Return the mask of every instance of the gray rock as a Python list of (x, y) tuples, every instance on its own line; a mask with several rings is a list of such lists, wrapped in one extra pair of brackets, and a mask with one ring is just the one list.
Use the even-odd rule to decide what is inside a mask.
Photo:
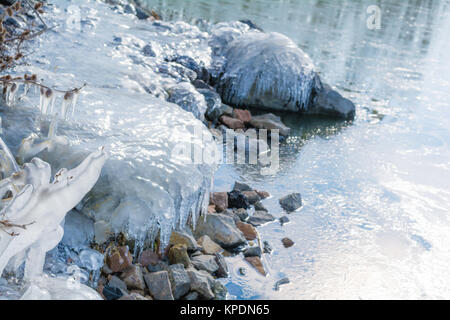
[(290, 132), (291, 129), (283, 124), (281, 121), (281, 118), (271, 113), (267, 113), (267, 114), (257, 116), (253, 116), (250, 122), (250, 125), (258, 129), (263, 129), (272, 130), (276, 129), (279, 130), (279, 135), (284, 136), (289, 136)]
[(192, 113), (198, 119), (202, 121), (204, 120), (204, 115), (207, 109), (207, 105), (203, 95), (197, 92), (193, 85), (187, 82), (182, 82), (169, 88), (168, 93), (169, 93), (169, 97), (168, 101), (174, 103), (178, 105), (183, 109), (187, 111)]
[(133, 265), (124, 271), (121, 276), (126, 285), (129, 290), (145, 290), (145, 283), (141, 266), (135, 265)]
[(187, 300), (192, 301), (198, 300), (198, 293), (194, 291), (192, 292), (191, 292), (184, 297), (183, 296), (183, 300)]
[(259, 201), (254, 204), (255, 211), (263, 211), (268, 212), (268, 208), (267, 210), (262, 203), (262, 202)]
[(290, 283), (290, 282), (289, 278), (285, 277), (287, 278), (283, 278), (279, 280), (275, 283), (274, 289), (277, 291), (279, 290), (280, 286), (286, 284)]
[(116, 276), (112, 276), (109, 281), (107, 285), (111, 288), (120, 290), (123, 294), (123, 295), (127, 295), (129, 291), (128, 290), (126, 283)]
[(156, 54), (153, 49), (151, 45), (152, 44), (148, 44), (143, 47), (142, 51), (145, 56), (151, 57), (155, 57), (156, 55)]
[(281, 225), (283, 226), (285, 224), (289, 223), (290, 221), (288, 217), (286, 216), (284, 216), (279, 219)]
[(255, 247), (251, 247), (247, 248), (243, 253), (245, 258), (246, 257), (252, 257), (256, 256), (261, 257), (262, 253), (261, 248), (256, 246)]
[(150, 293), (155, 300), (175, 300), (172, 293), (171, 286), (168, 273), (167, 271), (158, 271), (160, 272), (149, 273), (144, 276), (145, 281), (149, 289)]
[(215, 256), (216, 262), (219, 267), (217, 271), (216, 272), (217, 277), (221, 278), (225, 278), (228, 277), (228, 267), (226, 262), (225, 259), (222, 254), (218, 253), (216, 253)]
[(252, 188), (247, 184), (237, 181), (236, 181), (234, 185), (233, 190), (236, 190), (241, 192), (246, 191), (254, 191), (254, 189)]
[(274, 216), (264, 211), (257, 211), (248, 219), (248, 223), (249, 223), (255, 227), (258, 227), (263, 225), (267, 223), (275, 220)]
[(192, 252), (200, 249), (194, 237), (187, 232), (185, 231), (176, 231), (174, 230), (171, 235), (170, 241), (169, 244), (172, 245), (183, 244), (186, 246), (187, 250)]
[(202, 270), (206, 271), (211, 274), (214, 274), (219, 268), (218, 263), (217, 265), (215, 256), (211, 255), (201, 255), (191, 259), (191, 261), (194, 267), (198, 270)]
[(302, 199), (300, 193), (292, 193), (280, 199), (279, 202), (282, 208), (289, 213), (292, 212), (296, 210), (302, 206)]
[(196, 236), (199, 237), (204, 235), (208, 235), (214, 242), (218, 243), (221, 247), (226, 248), (232, 248), (237, 246), (245, 242), (245, 238), (240, 230), (238, 230), (232, 217), (226, 215), (218, 214), (208, 214), (203, 217), (199, 218), (195, 232)]
[(159, 261), (154, 265), (149, 264), (147, 267), (148, 271), (151, 272), (167, 271), (169, 270), (169, 266), (166, 262), (162, 261)]
[(272, 254), (273, 249), (269, 242), (267, 241), (263, 241), (263, 249), (264, 253), (270, 254), (271, 252)]
[(214, 294), (215, 297), (213, 298), (216, 300), (226, 300), (226, 295), (227, 297), (228, 292), (225, 286), (219, 281), (215, 281), (213, 287), (212, 285), (212, 290)]
[(216, 243), (212, 240), (210, 238), (208, 235), (204, 235), (197, 240), (198, 244), (202, 247), (202, 252), (205, 254), (209, 255), (213, 255), (222, 251), (224, 250)]
[(210, 283), (210, 278), (212, 278), (207, 273), (205, 274), (204, 272), (198, 271), (192, 268), (188, 268), (187, 272), (190, 278), (191, 284), (191, 290), (195, 291), (201, 295), (204, 298), (209, 300), (214, 298), (214, 294), (211, 288)]
[(234, 210), (235, 215), (243, 222), (244, 222), (248, 219), (249, 215), (246, 209), (241, 208)]
[(310, 109), (308, 113), (315, 114), (326, 115), (331, 117), (335, 117), (347, 119), (353, 119), (355, 115), (355, 106), (352, 101), (341, 96), (341, 94), (334, 90), (327, 84), (323, 84), (322, 90), (317, 91), (312, 108)]
[(169, 273), (169, 277), (174, 298), (179, 299), (188, 293), (190, 289), (190, 279), (183, 265), (181, 264), (175, 264), (170, 266)]
[(127, 4), (126, 6), (125, 4), (124, 11), (126, 13), (136, 15), (136, 8), (131, 4)]

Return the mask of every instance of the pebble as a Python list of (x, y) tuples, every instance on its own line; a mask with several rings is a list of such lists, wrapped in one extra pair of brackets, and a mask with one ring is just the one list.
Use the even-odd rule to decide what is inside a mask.
[(291, 239), (287, 238), (284, 238), (281, 240), (285, 248), (289, 248), (293, 246), (295, 244)]

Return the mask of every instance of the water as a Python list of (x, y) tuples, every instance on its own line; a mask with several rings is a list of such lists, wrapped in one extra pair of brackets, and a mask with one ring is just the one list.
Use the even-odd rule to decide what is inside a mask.
[[(450, 1), (376, 1), (382, 11), (381, 30), (368, 30), (366, 8), (375, 1), (269, 1), (213, 1), (215, 0), (149, 1), (150, 6), (167, 18), (197, 22), (202, 18), (212, 22), (245, 19), (249, 19), (266, 31), (276, 31), (286, 34), (308, 53), (319, 68), (323, 79), (336, 87), (357, 104), (357, 115), (354, 123), (338, 123), (310, 118), (283, 118), (293, 129), (291, 138), (281, 146), (280, 171), (272, 176), (261, 176), (256, 167), (223, 165), (216, 175), (215, 190), (229, 190), (235, 180), (244, 180), (256, 188), (269, 191), (274, 197), (263, 202), (277, 218), (283, 214), (277, 200), (287, 193), (298, 191), (302, 193), (304, 205), (300, 212), (290, 215), (291, 223), (281, 227), (277, 221), (260, 229), (262, 238), (271, 242), (275, 251), (264, 259), (270, 274), (265, 279), (249, 269), (248, 276), (239, 276), (238, 269), (243, 266), (250, 269), (240, 257), (231, 258), (231, 279), (226, 283), (232, 297), (240, 299), (270, 298), (275, 299), (355, 299), (394, 298), (403, 299), (430, 298), (450, 298), (450, 277), (447, 272), (450, 261), (448, 246), (450, 242), (450, 107)], [(292, 280), (279, 291), (273, 291), (275, 281), (286, 276)], [(287, 236), (295, 241), (295, 247), (283, 249), (280, 239)]]

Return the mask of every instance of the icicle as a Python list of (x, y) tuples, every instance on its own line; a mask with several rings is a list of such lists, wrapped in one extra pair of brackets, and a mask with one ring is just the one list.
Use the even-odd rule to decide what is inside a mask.
[(46, 137), (50, 140), (56, 137), (56, 134), (58, 126), (58, 113), (56, 113), (53, 117), (49, 127), (48, 136)]
[(0, 147), (2, 150), (6, 159), (10, 164), (10, 167), (15, 171), (13, 172), (18, 172), (20, 169), (17, 163), (10, 150), (1, 137), (0, 138)]
[(78, 95), (78, 93), (73, 93), (73, 97), (71, 106), (72, 108), (72, 117), (74, 116), (76, 103), (77, 103)]
[(44, 114), (48, 114), (48, 108), (50, 103), (52, 103), (54, 96), (53, 90), (49, 89), (41, 89), (41, 97), (42, 101), (41, 106), (41, 113)]
[(42, 114), (43, 108), (45, 97), (45, 89), (42, 87), (40, 87), (40, 98), (39, 109), (41, 112)]
[(13, 84), (7, 84), (6, 87), (6, 96), (5, 98), (7, 106), (9, 107), (13, 106), (16, 100), (16, 95), (18, 91), (18, 85), (15, 83), (11, 83)]
[(63, 98), (62, 108), (61, 113), (61, 118), (66, 119), (67, 119), (67, 113), (69, 108), (72, 104), (74, 97), (74, 96), (73, 92), (69, 92), (71, 91), (67, 92), (66, 92)]

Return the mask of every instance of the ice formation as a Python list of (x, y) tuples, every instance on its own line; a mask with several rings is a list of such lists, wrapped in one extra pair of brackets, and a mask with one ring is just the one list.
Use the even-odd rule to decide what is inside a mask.
[(12, 264), (12, 270), (16, 270), (25, 261), (25, 279), (30, 280), (42, 274), (46, 253), (55, 247), (61, 241), (64, 232), (61, 226), (65, 216), (71, 209), (75, 207), (97, 182), (106, 159), (106, 154), (103, 149), (92, 153), (78, 166), (72, 170), (60, 169), (51, 182), (51, 169), (49, 164), (37, 158), (24, 165), (22, 170), (14, 174), (10, 181), (12, 185), (22, 189), (0, 213), (0, 220), (12, 223), (5, 232), (0, 235), (0, 275), (8, 264)]

